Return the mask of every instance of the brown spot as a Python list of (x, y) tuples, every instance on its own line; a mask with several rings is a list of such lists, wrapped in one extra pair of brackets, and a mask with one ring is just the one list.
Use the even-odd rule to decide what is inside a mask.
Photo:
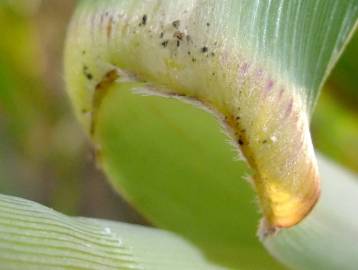
[(183, 39), (185, 35), (183, 32), (177, 31), (176, 31), (173, 36), (179, 40), (183, 40)]
[(92, 117), (91, 121), (90, 132), (91, 136), (94, 136), (96, 123), (96, 119), (97, 117), (98, 111), (102, 103), (103, 99), (106, 95), (108, 90), (113, 83), (119, 76), (116, 70), (110, 70), (110, 71), (106, 73), (101, 81), (96, 85), (95, 90), (92, 101)]
[(97, 91), (95, 92), (101, 91), (107, 88), (118, 78), (118, 74), (116, 70), (112, 70), (108, 72), (107, 72), (103, 78), (102, 81), (97, 84), (95, 90)]

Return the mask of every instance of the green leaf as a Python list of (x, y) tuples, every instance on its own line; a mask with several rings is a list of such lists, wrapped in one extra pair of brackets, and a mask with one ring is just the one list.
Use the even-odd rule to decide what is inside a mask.
[(331, 158), (335, 161), (356, 172), (358, 172), (358, 162), (357, 158), (358, 148), (358, 114), (349, 108), (333, 95), (328, 93), (329, 90), (337, 90), (326, 88), (327, 92), (323, 92), (312, 120), (312, 127), (313, 137), (316, 146), (322, 154), (324, 154)]
[[(128, 89), (132, 85), (123, 85), (109, 90), (110, 94), (103, 100), (102, 109), (98, 116), (96, 141), (104, 142), (97, 146), (98, 160), (108, 175), (114, 187), (144, 214), (146, 218), (161, 228), (172, 230), (186, 237), (201, 247), (208, 256), (224, 265), (248, 267), (259, 257), (260, 261), (255, 262), (257, 269), (275, 269), (275, 263), (267, 256), (256, 236), (257, 222), (259, 218), (256, 208), (254, 193), (242, 176), (249, 174), (243, 161), (237, 160), (225, 134), (221, 132), (218, 122), (207, 112), (178, 100), (155, 96), (145, 96), (134, 94)], [(120, 100), (126, 106), (120, 106), (117, 101)]]
[(64, 269), (108, 270), (113, 269), (130, 270), (137, 270), (141, 269), (152, 270), (171, 269), (175, 270), (190, 269), (197, 270), (224, 269), (210, 262), (190, 243), (171, 233), (139, 226), (101, 220), (68, 217), (53, 210), (33, 202), (0, 194), (0, 265), (1, 269), (51, 270)]
[[(309, 130), (309, 121), (320, 88), (353, 30), (358, 16), (358, 5), (356, 1), (286, 1), (82, 1), (70, 27), (66, 51), (65, 70), (69, 93), (79, 118), (95, 144), (99, 160), (114, 186), (147, 217), (156, 225), (180, 233), (202, 248), (211, 259), (231, 267), (246, 267), (255, 264), (255, 269), (279, 268), (263, 251), (254, 234), (258, 216), (255, 212), (254, 196), (242, 179), (250, 171), (244, 163), (234, 159), (240, 151), (246, 160), (254, 177), (250, 180), (255, 188), (264, 217), (262, 233), (271, 234), (278, 228), (292, 226), (301, 221), (315, 205), (319, 195), (319, 176)], [(214, 114), (228, 136), (219, 132), (219, 125), (212, 116), (181, 101), (195, 104)], [(148, 96), (130, 93), (134, 89), (139, 89)], [(226, 143), (228, 138), (233, 147)]]
[(358, 161), (357, 157), (358, 149), (358, 118), (358, 108), (356, 105), (358, 102), (358, 95), (356, 79), (356, 70), (358, 70), (358, 32), (355, 33), (339, 61), (331, 74), (327, 83), (322, 92), (314, 114), (312, 118), (311, 130), (315, 147), (323, 154), (329, 156), (332, 160), (358, 173)]

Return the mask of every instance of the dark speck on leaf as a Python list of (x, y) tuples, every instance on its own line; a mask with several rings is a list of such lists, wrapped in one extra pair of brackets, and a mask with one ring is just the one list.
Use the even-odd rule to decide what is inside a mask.
[(88, 71), (88, 66), (84, 65), (83, 68), (83, 73), (85, 77), (89, 80), (92, 80), (93, 79), (93, 75)]
[(160, 44), (164, 47), (167, 47), (169, 41), (167, 40), (164, 41)]
[(179, 41), (178, 39), (176, 44), (178, 48), (180, 45), (180, 40)]
[(268, 141), (266, 139), (261, 142), (264, 144), (266, 144)]
[(201, 48), (201, 52), (204, 53), (208, 51), (208, 47), (205, 46)]
[(172, 22), (173, 27), (175, 28), (179, 28), (180, 24), (180, 20), (176, 20)]
[(143, 26), (145, 26), (147, 22), (147, 18), (148, 19), (146, 14), (144, 14), (142, 18), (141, 23), (138, 25)]
[(160, 38), (163, 38), (164, 36), (164, 32), (161, 32), (160, 34)]
[(242, 139), (240, 138), (238, 141), (239, 145), (243, 145), (244, 143)]
[(210, 25), (210, 23), (208, 21), (206, 25), (209, 27)]
[(196, 58), (193, 57), (192, 60), (192, 62), (196, 62)]

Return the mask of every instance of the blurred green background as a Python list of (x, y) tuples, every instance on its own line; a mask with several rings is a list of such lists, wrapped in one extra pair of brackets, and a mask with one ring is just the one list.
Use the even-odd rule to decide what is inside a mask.
[[(104, 179), (103, 174), (95, 167), (93, 151), (87, 139), (75, 119), (64, 90), (62, 55), (67, 24), (73, 11), (75, 0), (1, 0), (0, 5), (0, 164), (0, 193), (18, 196), (39, 202), (67, 214), (104, 218), (137, 223), (147, 223), (114, 192)], [(320, 151), (352, 170), (358, 172), (358, 35), (356, 34), (330, 77), (320, 98), (313, 118), (312, 127), (314, 143)]]
[(22, 197), (36, 201), (71, 215), (91, 216), (139, 223), (146, 222), (118, 196), (106, 182), (103, 175), (95, 166), (93, 150), (71, 111), (71, 106), (64, 90), (62, 55), (67, 26), (74, 8), (75, 0), (7, 0), (0, 0), (0, 162), (0, 193)]

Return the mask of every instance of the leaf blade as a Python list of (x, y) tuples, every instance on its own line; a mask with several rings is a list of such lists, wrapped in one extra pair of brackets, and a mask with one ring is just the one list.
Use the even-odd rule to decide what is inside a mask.
[(174, 234), (159, 230), (146, 228), (139, 226), (94, 219), (68, 217), (64, 215), (33, 202), (9, 196), (0, 195), (0, 265), (2, 269), (91, 269), (154, 269), (216, 269), (224, 269), (210, 262), (193, 246)]

